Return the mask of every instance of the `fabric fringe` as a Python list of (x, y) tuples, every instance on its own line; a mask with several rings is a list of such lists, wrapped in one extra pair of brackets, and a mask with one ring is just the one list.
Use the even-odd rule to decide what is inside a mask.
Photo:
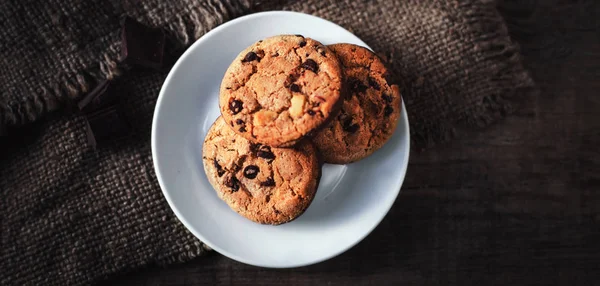
[[(18, 96), (23, 101), (17, 102), (10, 102), (0, 99), (0, 130), (16, 128), (37, 121), (48, 113), (55, 111), (76, 100), (99, 82), (114, 79), (122, 74), (128, 67), (120, 63), (120, 48), (121, 40), (120, 36), (121, 30), (119, 29), (111, 32), (107, 37), (115, 40), (100, 56), (96, 65), (92, 68), (64, 76), (58, 82), (41, 85), (36, 93)], [(203, 1), (197, 1), (179, 0), (185, 3), (173, 3), (174, 6), (180, 7), (186, 13), (176, 13), (173, 19), (168, 19), (159, 25), (151, 26), (163, 28), (165, 32), (171, 39), (175, 39), (175, 45), (180, 49), (187, 47), (211, 29), (233, 18), (244, 14), (250, 10), (252, 3), (248, 0), (231, 0), (221, 1), (217, 0)], [(127, 14), (133, 14), (136, 19), (144, 23), (156, 22), (156, 16), (150, 11), (145, 11), (146, 5), (132, 7), (137, 11), (126, 11)]]

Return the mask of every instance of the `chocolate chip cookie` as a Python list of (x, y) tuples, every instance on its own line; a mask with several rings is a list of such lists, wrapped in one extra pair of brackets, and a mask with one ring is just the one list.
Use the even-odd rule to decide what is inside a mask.
[(350, 44), (337, 44), (328, 46), (338, 57), (343, 68), (347, 90), (344, 96), (341, 112), (329, 125), (318, 132), (313, 139), (313, 141), (321, 153), (326, 163), (343, 164), (353, 162), (368, 156), (383, 146), (392, 135), (397, 125), (401, 110), (401, 98), (399, 87), (389, 81), (390, 77), (388, 71), (379, 57), (367, 49), (362, 47)]
[(297, 35), (283, 35), (265, 39), (252, 45), (238, 55), (225, 73), (220, 90), (220, 109), (223, 118), (236, 132), (251, 141), (275, 147), (292, 146), (306, 135), (322, 126), (328, 119), (336, 114), (339, 109), (341, 102), (342, 74), (338, 60), (327, 47), (312, 39)]
[(309, 140), (300, 141), (294, 148), (274, 148), (258, 143), (251, 142), (235, 133), (227, 124), (223, 118), (219, 117), (210, 129), (204, 142), (203, 151), (203, 162), (205, 171), (209, 181), (216, 191), (219, 197), (224, 201), (234, 210), (243, 216), (258, 223), (275, 225), (288, 222), (300, 216), (308, 207), (315, 195), (321, 175), (321, 170), (315, 147)]

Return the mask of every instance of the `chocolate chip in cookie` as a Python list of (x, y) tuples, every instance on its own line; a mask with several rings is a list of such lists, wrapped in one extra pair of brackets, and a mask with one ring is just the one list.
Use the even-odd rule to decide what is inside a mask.
[(383, 94), (382, 96), (382, 100), (383, 98), (386, 102), (391, 103), (392, 101), (393, 100), (391, 96), (387, 94)]
[(359, 79), (354, 77), (350, 77), (348, 78), (348, 82), (350, 89), (350, 91), (353, 93), (364, 93), (367, 89), (368, 87)]
[(238, 179), (232, 174), (230, 174), (230, 175), (226, 177), (224, 182), (225, 186), (229, 187), (233, 193), (238, 191), (240, 187), (240, 183)]
[(304, 69), (306, 69), (312, 71), (312, 72), (317, 73), (319, 69), (318, 64), (312, 59), (308, 59), (300, 65)]
[(268, 178), (264, 181), (260, 183), (260, 185), (266, 187), (270, 187), (275, 186), (275, 180), (274, 182), (273, 178), (270, 177)]
[(375, 89), (376, 90), (380, 90), (381, 88), (378, 82), (373, 78), (369, 76), (368, 79), (369, 86)]
[(216, 159), (213, 159), (213, 162), (215, 167), (217, 171), (218, 177), (224, 176), (222, 175), (226, 173), (225, 172)]
[(390, 115), (394, 112), (394, 110), (390, 105), (386, 105), (384, 109), (384, 114), (386, 117)]
[(261, 158), (268, 160), (272, 160), (275, 159), (275, 155), (271, 152), (270, 147), (266, 146), (261, 146), (261, 149), (257, 151), (256, 155)]
[(300, 92), (300, 86), (296, 84), (291, 84), (290, 86), (290, 90), (293, 92)]
[(242, 101), (238, 100), (232, 100), (229, 104), (229, 108), (233, 115), (237, 114), (242, 111), (243, 105)]
[(259, 59), (258, 55), (254, 52), (250, 51), (252, 52), (248, 52), (242, 60), (243, 63), (250, 62), (257, 60), (259, 60)]
[(243, 173), (246, 178), (251, 179), (255, 179), (258, 174), (260, 170), (259, 167), (258, 167), (254, 165), (250, 165), (245, 168)]

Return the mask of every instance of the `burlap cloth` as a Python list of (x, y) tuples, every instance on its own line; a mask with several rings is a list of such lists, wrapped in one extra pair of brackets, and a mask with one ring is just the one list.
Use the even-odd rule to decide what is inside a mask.
[[(120, 18), (128, 15), (150, 26), (164, 28), (169, 38), (169, 56), (176, 56), (195, 40), (214, 27), (232, 18), (256, 11), (279, 9), (301, 11), (332, 20), (353, 32), (388, 60), (400, 84), (409, 115), (414, 147), (420, 149), (449, 138), (458, 130), (466, 128), (482, 128), (509, 113), (527, 98), (534, 85), (520, 63), (518, 50), (508, 37), (507, 30), (492, 0), (322, 1), (318, 0), (292, 1), (174, 0), (106, 0), (83, 1), (67, 0), (27, 1), (0, 1), (0, 129), (9, 133), (2, 138), (0, 169), (0, 281), (2, 285), (82, 285), (144, 265), (183, 262), (203, 254), (208, 249), (184, 228), (169, 208), (160, 191), (152, 165), (150, 146), (150, 127), (157, 94), (167, 72), (131, 69), (119, 63), (120, 41)], [(99, 80), (112, 78), (122, 97), (120, 104), (129, 111), (127, 117), (137, 132), (130, 136), (101, 146), (95, 151), (87, 144), (83, 116), (64, 112), (64, 106), (86, 94)]]

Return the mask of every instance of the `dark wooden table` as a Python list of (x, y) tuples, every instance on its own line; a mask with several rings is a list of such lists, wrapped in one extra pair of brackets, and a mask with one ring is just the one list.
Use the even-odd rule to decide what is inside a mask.
[(273, 285), (277, 284), (356, 285), (600, 285), (600, 5), (595, 1), (504, 1), (500, 9), (507, 20), (514, 40), (521, 45), (524, 62), (538, 84), (541, 92), (531, 99), (531, 105), (504, 120), (484, 130), (465, 133), (451, 142), (420, 153), (411, 154), (410, 167), (400, 195), (391, 211), (379, 226), (366, 239), (349, 251), (331, 260), (304, 268), (276, 270), (248, 266), (214, 253), (189, 263), (162, 268), (157, 266), (111, 279), (105, 285)]

